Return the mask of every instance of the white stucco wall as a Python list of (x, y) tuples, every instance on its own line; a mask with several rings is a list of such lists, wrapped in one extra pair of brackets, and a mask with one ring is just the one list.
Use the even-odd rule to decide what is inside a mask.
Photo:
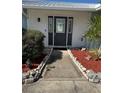
[[(88, 20), (90, 16), (90, 13), (89, 12), (69, 11), (65, 11), (49, 10), (33, 9), (28, 9), (28, 29), (33, 29), (38, 30), (42, 32), (43, 32), (46, 37), (44, 41), (46, 47), (47, 45), (48, 47), (48, 16), (62, 16), (71, 17), (75, 18), (73, 20), (73, 30), (72, 43), (72, 47), (78, 47), (83, 46), (85, 42), (83, 42), (81, 41), (82, 33), (85, 33), (83, 32), (87, 31), (88, 27), (87, 29), (88, 24)], [(37, 19), (38, 17), (41, 18), (41, 22), (37, 22)]]

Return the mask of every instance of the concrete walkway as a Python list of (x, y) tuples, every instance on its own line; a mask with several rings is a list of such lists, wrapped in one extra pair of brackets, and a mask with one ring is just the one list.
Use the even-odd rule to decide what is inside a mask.
[(100, 93), (100, 84), (96, 84), (88, 82), (82, 75), (78, 69), (73, 63), (68, 54), (66, 50), (54, 50), (51, 57), (48, 62), (45, 73), (43, 78), (42, 78), (36, 82), (31, 84), (25, 85), (22, 86), (22, 89), (23, 93)]
[(49, 65), (47, 66), (47, 70), (44, 76), (45, 80), (47, 78), (62, 78), (60, 79), (65, 78), (81, 78), (81, 76), (82, 78), (81, 73), (72, 61), (68, 54), (69, 53), (65, 50), (62, 51), (58, 50), (54, 50), (51, 57), (49, 61)]

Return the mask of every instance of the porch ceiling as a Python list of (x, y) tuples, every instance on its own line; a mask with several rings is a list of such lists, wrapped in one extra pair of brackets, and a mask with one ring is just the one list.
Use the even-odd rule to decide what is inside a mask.
[(95, 11), (101, 9), (101, 4), (99, 3), (84, 3), (80, 2), (82, 3), (76, 2), (62, 2), (63, 1), (61, 0), (61, 2), (57, 2), (56, 0), (55, 1), (53, 0), (23, 0), (22, 3), (22, 7), (25, 8), (35, 8), (44, 9), (48, 9), (63, 10), (70, 10), (85, 11)]

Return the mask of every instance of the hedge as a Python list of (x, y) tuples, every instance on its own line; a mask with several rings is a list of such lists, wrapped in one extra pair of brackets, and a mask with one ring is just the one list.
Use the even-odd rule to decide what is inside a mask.
[(44, 35), (42, 32), (34, 30), (29, 30), (25, 32), (26, 33), (22, 35), (22, 60), (24, 64), (27, 60), (31, 59), (29, 60), (32, 60), (40, 56), (41, 55), (44, 48), (44, 44), (43, 41), (45, 36)]

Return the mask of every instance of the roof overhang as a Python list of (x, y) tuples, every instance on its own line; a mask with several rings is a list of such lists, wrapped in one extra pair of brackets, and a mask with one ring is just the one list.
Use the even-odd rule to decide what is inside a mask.
[(47, 9), (62, 10), (66, 10), (81, 11), (96, 11), (101, 9), (101, 4), (93, 4), (79, 3), (55, 3), (51, 2), (46, 4), (46, 3), (31, 2), (22, 2), (22, 7), (24, 8), (28, 8), (43, 9)]

